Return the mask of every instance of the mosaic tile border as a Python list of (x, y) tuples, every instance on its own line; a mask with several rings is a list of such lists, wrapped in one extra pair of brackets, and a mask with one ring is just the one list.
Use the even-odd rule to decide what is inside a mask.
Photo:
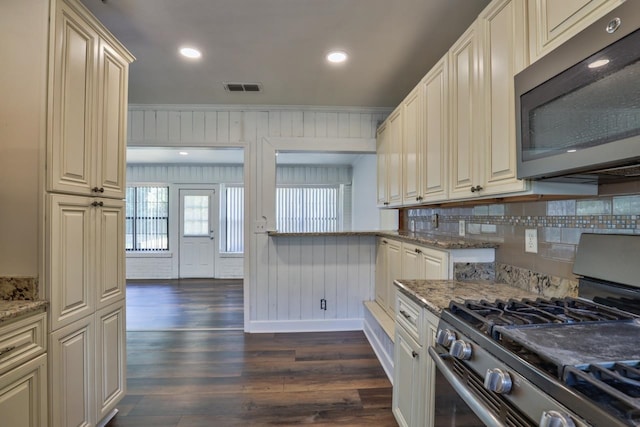
[[(438, 213), (438, 222), (442, 224), (448, 223), (457, 224), (461, 219), (470, 224), (470, 223), (490, 225), (505, 225), (516, 226), (556, 228), (581, 228), (635, 230), (640, 230), (640, 215), (595, 215), (573, 216), (510, 216), (504, 215), (496, 216), (456, 215), (446, 215)], [(410, 210), (406, 218), (410, 221), (412, 220), (418, 223), (428, 223), (430, 226), (434, 214), (424, 215), (426, 214), (412, 215)], [(415, 229), (423, 229), (428, 227), (421, 227), (417, 224)]]

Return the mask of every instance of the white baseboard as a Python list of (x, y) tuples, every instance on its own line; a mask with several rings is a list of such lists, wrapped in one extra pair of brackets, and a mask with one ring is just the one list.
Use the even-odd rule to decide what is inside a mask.
[(245, 324), (245, 332), (250, 333), (264, 333), (287, 332), (317, 332), (342, 331), (363, 330), (363, 326), (364, 320), (361, 318), (355, 319), (299, 320), (265, 321), (251, 321)]
[(373, 330), (373, 325), (370, 325), (368, 321), (365, 318), (364, 325), (364, 331), (365, 335), (369, 341), (388, 378), (393, 386), (393, 371), (394, 367), (393, 362), (393, 355), (389, 355)]

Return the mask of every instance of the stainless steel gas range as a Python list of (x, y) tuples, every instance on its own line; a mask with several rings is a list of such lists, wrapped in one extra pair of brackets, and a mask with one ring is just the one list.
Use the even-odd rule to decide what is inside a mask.
[(640, 236), (621, 235), (582, 234), (573, 271), (581, 277), (578, 298), (495, 301), (476, 301), (454, 302), (442, 313), (435, 345), (428, 350), (436, 363), (435, 426), (500, 426), (523, 427), (528, 426), (557, 427), (588, 426), (597, 427), (640, 426)]

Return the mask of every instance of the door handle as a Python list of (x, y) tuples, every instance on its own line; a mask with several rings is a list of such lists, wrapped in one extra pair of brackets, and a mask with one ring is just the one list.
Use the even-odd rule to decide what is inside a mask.
[(215, 236), (214, 238), (214, 230), (210, 230), (210, 239), (213, 240), (214, 240)]

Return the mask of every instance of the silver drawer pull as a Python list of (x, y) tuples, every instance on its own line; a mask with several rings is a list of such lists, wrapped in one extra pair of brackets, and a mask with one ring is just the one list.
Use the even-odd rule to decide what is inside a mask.
[(400, 314), (402, 314), (406, 319), (412, 321), (410, 322), (415, 323), (412, 316), (405, 311), (404, 310), (400, 310)]
[(2, 356), (16, 349), (16, 346), (11, 346), (0, 350), (0, 356)]

